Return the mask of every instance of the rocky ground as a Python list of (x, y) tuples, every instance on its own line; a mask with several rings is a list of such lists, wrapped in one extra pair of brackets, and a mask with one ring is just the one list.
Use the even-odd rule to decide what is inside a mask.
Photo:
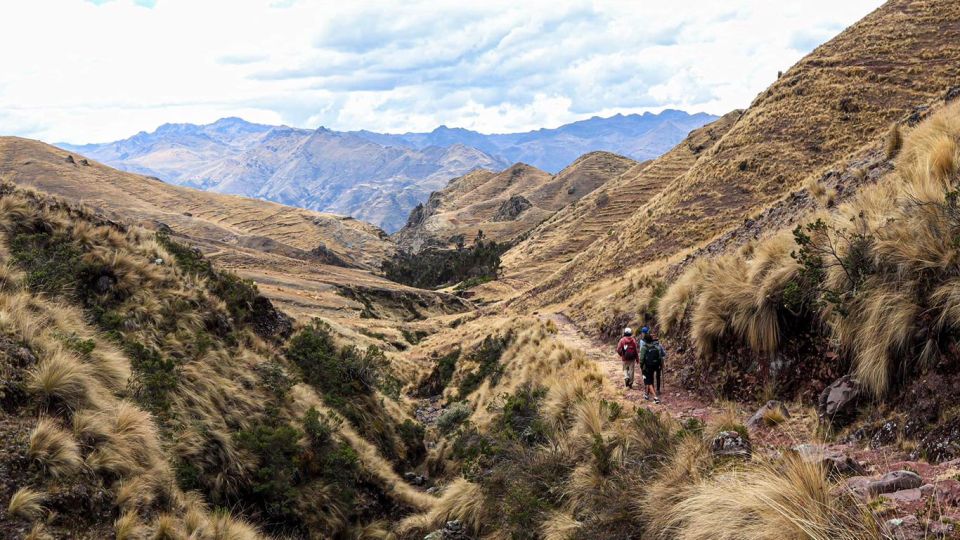
[[(614, 351), (615, 344), (602, 343), (588, 336), (562, 313), (540, 316), (555, 323), (558, 329), (556, 337), (570, 346), (583, 350), (587, 356), (600, 364), (619, 394), (609, 397), (683, 420), (694, 418), (707, 422), (721, 415), (734, 414), (749, 428), (750, 440), (743, 442), (735, 432), (722, 432), (714, 442), (715, 451), (733, 454), (776, 455), (793, 450), (806, 460), (821, 461), (837, 482), (838, 487), (863, 500), (883, 524), (891, 538), (910, 540), (928, 538), (960, 538), (960, 459), (933, 464), (917, 458), (894, 442), (885, 444), (872, 438), (844, 437), (830, 438), (817, 429), (819, 422), (817, 410), (808, 405), (770, 402), (756, 410), (743, 410), (744, 404), (708, 402), (695, 393), (679, 386), (676, 366), (671, 366), (669, 355), (665, 367), (661, 405), (645, 401), (639, 384), (632, 389), (624, 389), (620, 361)], [(777, 409), (784, 418), (775, 424), (764, 419), (766, 409)]]

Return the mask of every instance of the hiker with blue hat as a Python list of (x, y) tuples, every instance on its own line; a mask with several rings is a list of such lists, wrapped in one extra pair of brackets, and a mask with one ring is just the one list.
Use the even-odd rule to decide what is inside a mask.
[(666, 357), (666, 351), (647, 326), (641, 329), (642, 337), (639, 346), (639, 359), (644, 385), (644, 398), (649, 401), (651, 393), (655, 403), (660, 404), (660, 392), (663, 364)]

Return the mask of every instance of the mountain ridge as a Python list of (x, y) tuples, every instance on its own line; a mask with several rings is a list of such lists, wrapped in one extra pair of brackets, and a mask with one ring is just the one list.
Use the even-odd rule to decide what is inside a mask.
[(709, 114), (667, 110), (660, 113), (617, 115), (607, 118), (595, 117), (554, 128), (511, 134), (485, 134), (461, 128), (439, 127), (428, 133), (387, 134), (368, 131), (336, 131), (322, 126), (314, 130), (252, 123), (237, 117), (226, 117), (209, 124), (167, 123), (148, 133), (143, 131), (120, 141), (80, 145), (57, 143), (60, 148), (87, 156), (119, 169), (155, 177), (178, 185), (269, 200), (313, 210), (343, 214), (368, 221), (393, 233), (404, 225), (409, 212), (432, 192), (443, 188), (447, 181), (477, 169), (502, 170), (519, 161), (555, 173), (590, 151), (605, 151), (648, 159), (667, 151), (690, 131), (714, 118)]

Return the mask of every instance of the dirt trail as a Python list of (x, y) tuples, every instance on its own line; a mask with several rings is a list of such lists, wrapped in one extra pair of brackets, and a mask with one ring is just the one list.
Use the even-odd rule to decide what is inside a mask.
[[(794, 408), (794, 417), (779, 426), (750, 431), (755, 451), (777, 456), (786, 448), (808, 447), (815, 455), (849, 456), (863, 468), (862, 476), (853, 476), (842, 480), (849, 489), (858, 489), (892, 471), (912, 471), (922, 478), (916, 487), (886, 493), (878, 498), (867, 497), (880, 519), (891, 532), (891, 538), (907, 540), (950, 537), (959, 530), (955, 523), (960, 523), (960, 460), (933, 465), (909, 456), (895, 445), (858, 444), (851, 441), (822, 441), (811, 432), (802, 410)], [(556, 337), (570, 347), (582, 350), (588, 358), (596, 362), (611, 383), (606, 399), (614, 399), (657, 412), (663, 412), (679, 419), (695, 417), (705, 421), (722, 412), (722, 408), (680, 387), (670, 369), (670, 353), (669, 349), (664, 373), (662, 403), (658, 405), (643, 399), (639, 372), (635, 389), (626, 389), (623, 384), (621, 362), (614, 351), (615, 345), (591, 338), (563, 313), (539, 314), (541, 320), (554, 322), (558, 330)]]
[(669, 349), (663, 373), (661, 405), (643, 399), (642, 376), (637, 368), (634, 389), (624, 388), (621, 362), (615, 351), (616, 343), (603, 343), (586, 335), (571, 319), (562, 313), (540, 314), (541, 319), (553, 321), (558, 330), (557, 338), (570, 347), (582, 350), (588, 358), (597, 362), (603, 372), (617, 391), (617, 394), (605, 398), (626, 401), (635, 406), (641, 406), (655, 412), (664, 412), (678, 419), (695, 417), (705, 421), (720, 412), (720, 408), (704, 400), (695, 394), (680, 387), (677, 383), (670, 366), (671, 357)]

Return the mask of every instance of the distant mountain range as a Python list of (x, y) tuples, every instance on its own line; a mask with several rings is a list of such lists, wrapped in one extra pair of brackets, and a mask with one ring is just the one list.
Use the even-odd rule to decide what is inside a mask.
[(164, 124), (151, 133), (141, 132), (127, 139), (107, 143), (78, 145), (58, 143), (59, 147), (124, 170), (154, 176), (168, 182), (217, 192), (255, 197), (309, 209), (353, 216), (394, 232), (404, 225), (410, 210), (452, 179), (477, 169), (502, 170), (519, 161), (555, 173), (590, 151), (604, 150), (642, 161), (655, 158), (676, 145), (691, 131), (717, 118), (709, 114), (667, 110), (657, 114), (648, 113), (588, 119), (556, 128), (509, 134), (484, 134), (460, 128), (440, 127), (428, 133), (385, 134), (367, 131), (338, 132), (323, 128), (312, 130), (251, 123), (238, 118), (224, 118), (208, 125)]

